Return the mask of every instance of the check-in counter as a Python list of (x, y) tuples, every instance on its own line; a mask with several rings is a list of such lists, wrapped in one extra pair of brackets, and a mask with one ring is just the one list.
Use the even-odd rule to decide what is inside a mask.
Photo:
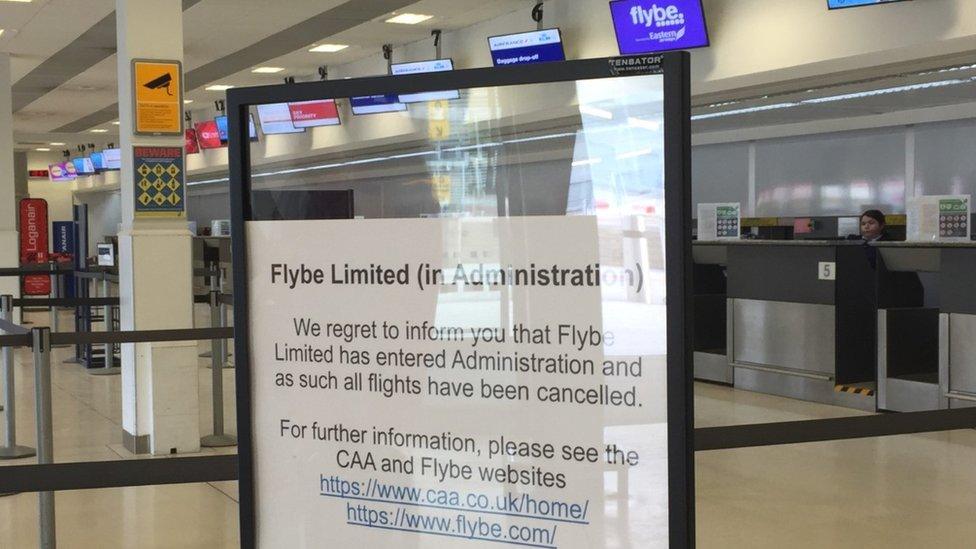
[(976, 243), (911, 243), (884, 242), (876, 244), (879, 255), (879, 274), (883, 285), (891, 273), (934, 274), (925, 290), (934, 296), (925, 307), (885, 307), (885, 298), (906, 294), (903, 288), (881, 290), (878, 315), (878, 370), (879, 374), (878, 405), (880, 409), (895, 411), (915, 411), (976, 406), (976, 283)]
[(693, 248), (694, 269), (693, 277), (694, 353), (694, 379), (729, 384), (733, 383), (732, 369), (727, 358), (727, 296), (726, 265), (727, 247), (723, 244), (697, 243)]
[(876, 405), (874, 394), (876, 382), (876, 276), (869, 249), (863, 243), (840, 241), (744, 241), (723, 243), (695, 243), (694, 250), (696, 264), (708, 257), (726, 266), (726, 355), (734, 386), (743, 389), (873, 411)]

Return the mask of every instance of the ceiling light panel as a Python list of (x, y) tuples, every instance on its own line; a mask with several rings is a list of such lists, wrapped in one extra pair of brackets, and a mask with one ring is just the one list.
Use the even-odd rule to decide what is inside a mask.
[(430, 15), (407, 13), (403, 13), (386, 20), (386, 23), (413, 25), (418, 24), (433, 18), (434, 17)]
[(207, 86), (204, 90), (211, 91), (225, 91), (234, 87), (233, 85), (214, 84), (216, 85)]
[(307, 51), (317, 53), (334, 53), (345, 49), (349, 47), (348, 45), (340, 44), (322, 44), (313, 47)]
[(252, 70), (252, 73), (263, 74), (273, 74), (281, 72), (286, 69), (279, 67), (259, 67)]

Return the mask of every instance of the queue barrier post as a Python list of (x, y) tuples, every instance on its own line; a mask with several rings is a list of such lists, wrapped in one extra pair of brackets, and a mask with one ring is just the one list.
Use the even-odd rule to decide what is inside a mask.
[[(31, 329), (35, 380), (35, 403), (38, 465), (53, 464), (53, 436), (51, 380), (51, 328), (40, 327)], [(38, 492), (39, 512), (39, 548), (44, 549), (54, 549), (56, 545), (54, 491)]]
[[(237, 444), (237, 439), (232, 435), (225, 434), (224, 429), (223, 390), (223, 364), (226, 359), (225, 353), (226, 345), (224, 339), (212, 339), (211, 344), (212, 398), (213, 434), (201, 437), (201, 447), (222, 447), (233, 446)], [(211, 276), (210, 300), (211, 328), (221, 328), (220, 302), (221, 292), (216, 276)]]
[[(35, 449), (31, 447), (16, 445), (16, 417), (13, 347), (3, 347), (0, 356), (2, 360), (2, 369), (4, 384), (5, 424), (4, 443), (0, 450), (0, 459), (17, 459), (36, 455)], [(11, 323), (13, 319), (13, 299), (11, 295), (2, 295), (0, 299), (0, 318)]]
[[(101, 376), (120, 375), (121, 371), (121, 367), (115, 366), (115, 355), (113, 343), (105, 343), (103, 347), (104, 360), (104, 364), (102, 368), (91, 368), (86, 371), (92, 375)], [(114, 306), (109, 304), (104, 306), (103, 311), (103, 316), (106, 333), (114, 331)], [(111, 297), (111, 292), (109, 286), (109, 281), (105, 273), (102, 273), (102, 297)]]

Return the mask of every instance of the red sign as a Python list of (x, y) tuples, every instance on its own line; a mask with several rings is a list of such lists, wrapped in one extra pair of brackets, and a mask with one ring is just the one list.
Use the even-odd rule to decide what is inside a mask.
[(320, 100), (316, 101), (312, 101), (289, 103), (288, 106), (293, 125), (297, 128), (303, 128), (320, 126), (339, 125), (340, 121), (337, 106), (334, 100)]
[(184, 148), (186, 154), (196, 154), (200, 152), (199, 145), (197, 139), (197, 134), (195, 129), (185, 129), (185, 144)]
[(215, 121), (207, 121), (195, 124), (195, 128), (199, 145), (201, 149), (209, 149), (220, 148), (222, 145), (217, 125)]
[[(20, 204), (20, 265), (47, 263), (48, 259), (48, 209), (47, 202), (42, 199), (21, 199)], [(51, 291), (51, 283), (50, 276), (46, 274), (24, 275), (23, 282), (23, 295), (49, 295)]]
[(49, 170), (29, 170), (27, 175), (31, 178), (45, 178), (45, 179), (49, 177)]

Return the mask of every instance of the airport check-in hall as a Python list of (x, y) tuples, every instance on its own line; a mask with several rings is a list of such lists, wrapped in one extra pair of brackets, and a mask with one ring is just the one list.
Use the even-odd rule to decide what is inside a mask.
[(548, 549), (973, 547), (976, 543), (976, 325), (976, 0), (145, 0), (0, 0), (0, 548), (537, 548)]

